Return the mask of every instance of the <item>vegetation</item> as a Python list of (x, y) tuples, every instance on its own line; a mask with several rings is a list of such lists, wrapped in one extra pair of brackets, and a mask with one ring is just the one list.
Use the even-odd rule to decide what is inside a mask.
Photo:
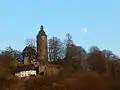
[[(10, 47), (9, 47), (4, 51), (0, 54), (0, 90), (120, 90), (120, 58), (111, 52), (113, 51), (105, 50), (101, 50), (96, 46), (92, 46), (89, 51), (90, 52), (86, 52), (85, 49), (80, 46), (75, 45), (70, 34), (67, 34), (66, 37), (65, 42), (62, 42), (59, 38), (55, 37), (50, 38), (48, 42), (49, 54), (50, 62), (51, 64), (60, 65), (64, 68), (63, 69), (62, 71), (56, 75), (42, 76), (35, 76), (37, 77), (32, 76), (28, 79), (19, 79), (15, 77), (12, 73), (12, 69), (17, 66), (20, 65), (17, 60), (19, 60), (17, 58), (21, 56), (21, 52), (16, 50), (14, 50)], [(33, 45), (30, 41), (28, 42), (32, 45)]]

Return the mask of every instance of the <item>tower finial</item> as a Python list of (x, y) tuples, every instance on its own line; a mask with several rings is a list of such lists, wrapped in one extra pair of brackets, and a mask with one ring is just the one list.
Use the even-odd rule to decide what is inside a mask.
[(41, 25), (39, 33), (39, 35), (44, 36), (46, 36), (46, 33), (45, 33), (43, 25)]
[(43, 25), (41, 25), (40, 30), (43, 30), (44, 29)]

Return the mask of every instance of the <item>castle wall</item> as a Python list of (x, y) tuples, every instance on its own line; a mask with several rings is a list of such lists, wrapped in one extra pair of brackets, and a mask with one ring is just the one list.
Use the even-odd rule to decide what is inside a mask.
[(62, 67), (61, 66), (53, 65), (46, 65), (46, 67), (44, 71), (45, 75), (51, 75), (58, 74), (62, 69)]

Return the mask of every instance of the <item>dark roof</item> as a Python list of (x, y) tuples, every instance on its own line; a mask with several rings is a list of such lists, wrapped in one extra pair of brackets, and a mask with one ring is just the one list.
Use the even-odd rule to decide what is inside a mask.
[(32, 47), (30, 46), (26, 46), (23, 51), (22, 54), (23, 56), (27, 55), (28, 56), (36, 56), (37, 54), (36, 50)]
[(41, 25), (40, 30), (38, 35), (45, 36), (46, 36), (46, 33), (45, 33), (43, 25)]
[(31, 70), (36, 70), (36, 67), (32, 64), (30, 65), (19, 66), (13, 69), (13, 71), (14, 73), (22, 71)]

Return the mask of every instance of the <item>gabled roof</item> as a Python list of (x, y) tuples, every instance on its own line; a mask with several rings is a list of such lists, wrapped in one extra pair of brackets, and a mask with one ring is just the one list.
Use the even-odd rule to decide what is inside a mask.
[(22, 55), (24, 56), (28, 55), (26, 56), (35, 56), (36, 57), (37, 56), (37, 52), (36, 51), (33, 47), (29, 46), (26, 46), (23, 50)]
[(30, 46), (26, 46), (23, 51), (24, 52), (25, 52), (28, 51), (26, 52), (36, 53), (35, 49), (34, 48)]
[(36, 70), (36, 67), (32, 64), (30, 65), (19, 66), (13, 69), (13, 72), (16, 73), (22, 71), (32, 70)]

